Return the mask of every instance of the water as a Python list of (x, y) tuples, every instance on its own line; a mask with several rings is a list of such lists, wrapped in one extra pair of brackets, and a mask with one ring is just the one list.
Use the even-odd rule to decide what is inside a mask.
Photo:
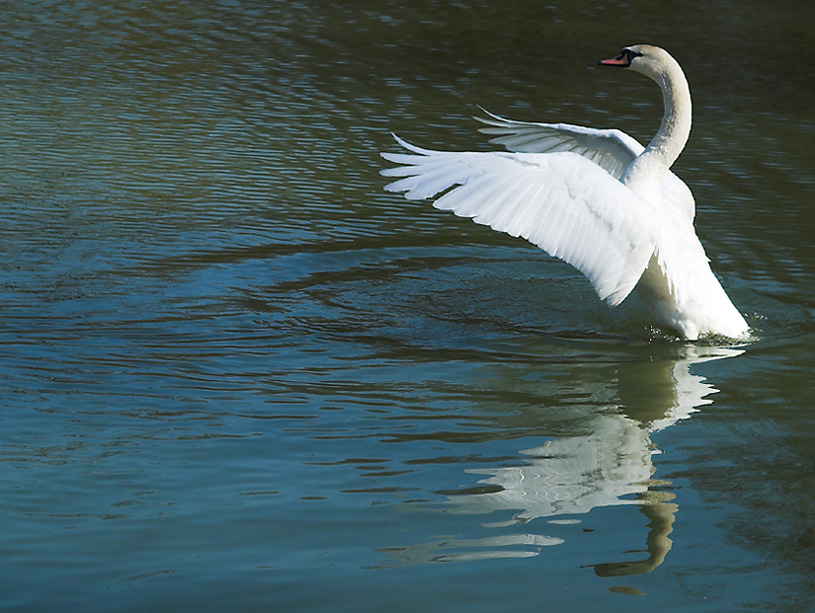
[[(805, 4), (709, 3), (693, 7), (634, 2), (621, 12), (590, 1), (564, 7), (490, 2), (427, 3), (202, 2), (31, 2), (4, 3), (0, 43), (2, 256), (0, 466), (2, 505), (0, 603), (7, 610), (562, 610), (810, 610), (815, 596), (815, 421), (812, 411), (815, 336), (811, 82), (815, 69), (807, 44), (813, 9)], [(699, 232), (722, 282), (756, 331), (756, 340), (740, 347), (678, 343), (649, 329), (635, 300), (609, 312), (578, 273), (520, 242), (382, 191), (379, 151), (392, 149), (391, 129), (426, 147), (486, 148), (470, 117), (477, 104), (511, 117), (619, 127), (646, 141), (659, 124), (659, 92), (643, 78), (595, 67), (624, 44), (659, 42), (681, 59), (691, 82), (696, 112), (692, 141), (675, 168), (697, 195)]]

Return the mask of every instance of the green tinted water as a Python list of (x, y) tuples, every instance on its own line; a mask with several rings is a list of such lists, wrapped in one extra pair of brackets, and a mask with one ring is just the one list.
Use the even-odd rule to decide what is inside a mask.
[[(476, 610), (807, 610), (813, 600), (815, 480), (813, 397), (813, 136), (809, 5), (630, 3), (622, 9), (585, 1), (558, 7), (533, 3), (229, 2), (135, 2), (5, 3), (0, 41), (2, 257), (0, 411), (2, 604), (7, 609)], [(634, 300), (610, 312), (578, 273), (519, 241), (382, 191), (380, 150), (392, 149), (391, 129), (425, 147), (486, 149), (470, 117), (478, 104), (508, 117), (622, 128), (646, 141), (660, 123), (659, 93), (649, 81), (594, 66), (624, 45), (645, 40), (668, 47), (684, 66), (694, 95), (695, 122), (690, 144), (674, 170), (695, 190), (699, 234), (725, 287), (756, 331), (756, 341), (742, 347), (688, 346), (653, 335)]]

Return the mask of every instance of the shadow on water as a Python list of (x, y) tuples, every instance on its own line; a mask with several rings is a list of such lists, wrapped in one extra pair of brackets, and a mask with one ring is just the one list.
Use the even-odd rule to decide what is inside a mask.
[[(671, 489), (671, 481), (655, 479), (654, 456), (663, 452), (651, 441), (654, 434), (672, 426), (713, 402), (709, 397), (719, 391), (702, 376), (693, 373), (695, 365), (740, 355), (744, 349), (686, 344), (664, 344), (655, 347), (644, 360), (626, 361), (601, 367), (604, 377), (589, 376), (580, 381), (571, 369), (562, 375), (578, 394), (594, 399), (594, 403), (563, 407), (569, 414), (568, 425), (537, 447), (519, 450), (524, 459), (521, 465), (468, 469), (465, 473), (484, 476), (469, 488), (445, 493), (447, 499), (435, 510), (446, 514), (484, 516), (514, 511), (509, 520), (482, 523), (485, 528), (510, 532), (478, 539), (442, 538), (386, 551), (392, 565), (407, 565), (506, 558), (528, 558), (537, 556), (543, 548), (563, 544), (563, 539), (527, 529), (537, 520), (546, 520), (550, 526), (580, 524), (582, 517), (598, 508), (625, 505), (637, 506), (648, 521), (644, 548), (625, 552), (638, 555), (637, 559), (588, 563), (600, 578), (648, 573), (662, 564), (671, 549), (673, 525), (680, 503)], [(514, 532), (524, 526), (525, 532)]]

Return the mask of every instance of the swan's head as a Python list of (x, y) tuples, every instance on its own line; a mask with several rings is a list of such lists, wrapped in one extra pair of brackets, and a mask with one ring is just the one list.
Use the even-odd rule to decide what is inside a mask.
[(656, 80), (659, 76), (664, 74), (672, 67), (677, 64), (673, 57), (665, 50), (657, 46), (645, 44), (639, 44), (623, 48), (618, 57), (601, 61), (599, 65), (627, 68)]

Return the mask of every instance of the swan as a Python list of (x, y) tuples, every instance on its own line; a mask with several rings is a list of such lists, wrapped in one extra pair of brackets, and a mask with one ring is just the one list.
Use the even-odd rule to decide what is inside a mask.
[(393, 136), (408, 153), (381, 153), (386, 160), (399, 165), (380, 171), (383, 176), (397, 178), (384, 188), (390, 192), (403, 192), (409, 200), (435, 198), (434, 206), (516, 237), (521, 237), (578, 269), (588, 278), (598, 295), (612, 307), (621, 303), (635, 288), (657, 323), (691, 342), (707, 335), (741, 339), (748, 335), (749, 327), (715, 276), (694, 229), (694, 201), (690, 190), (670, 169), (687, 142), (691, 127), (691, 98), (688, 83), (678, 62), (664, 48), (640, 44), (623, 48), (619, 55), (599, 64), (634, 71), (649, 77), (661, 87), (665, 109), (660, 128), (646, 148), (621, 130), (591, 128), (561, 123), (536, 123), (511, 120), (485, 111), (482, 132), (495, 136), (490, 142), (503, 145), (508, 151), (460, 152), (426, 150)]

